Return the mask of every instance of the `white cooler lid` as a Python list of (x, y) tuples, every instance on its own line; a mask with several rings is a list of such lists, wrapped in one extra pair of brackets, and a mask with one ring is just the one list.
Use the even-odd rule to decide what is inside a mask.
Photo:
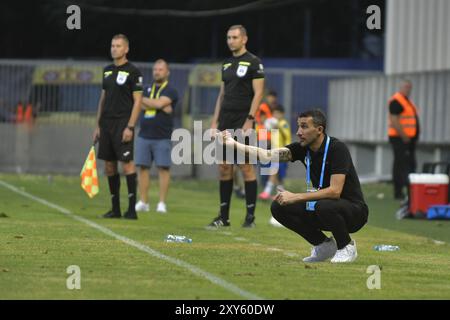
[(446, 174), (432, 174), (426, 173), (428, 174), (422, 174), (413, 173), (409, 174), (409, 179), (410, 183), (415, 184), (421, 184), (425, 183), (430, 184), (448, 184), (449, 182), (449, 176)]

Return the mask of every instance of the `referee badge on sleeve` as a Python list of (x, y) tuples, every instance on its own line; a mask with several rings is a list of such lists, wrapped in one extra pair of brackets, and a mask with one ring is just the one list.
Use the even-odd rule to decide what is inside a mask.
[(126, 81), (128, 76), (128, 72), (119, 71), (116, 79), (116, 83), (119, 85), (123, 85)]
[(242, 77), (246, 75), (248, 68), (248, 66), (244, 65), (239, 65), (239, 66), (236, 73), (238, 77)]

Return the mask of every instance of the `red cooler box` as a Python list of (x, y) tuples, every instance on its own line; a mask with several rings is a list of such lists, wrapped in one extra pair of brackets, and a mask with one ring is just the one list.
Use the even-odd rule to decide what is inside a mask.
[(414, 216), (425, 217), (430, 206), (448, 204), (449, 175), (444, 174), (409, 174), (410, 188), (410, 194), (409, 211)]

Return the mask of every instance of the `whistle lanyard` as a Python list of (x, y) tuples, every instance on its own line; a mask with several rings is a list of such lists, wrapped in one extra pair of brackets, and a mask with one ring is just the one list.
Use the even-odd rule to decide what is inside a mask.
[(158, 90), (155, 98), (155, 93), (156, 85), (157, 84), (153, 83), (151, 93), (149, 98), (152, 99), (159, 99), (159, 97), (163, 89), (168, 85), (168, 81), (165, 81)]
[[(323, 185), (324, 172), (325, 168), (326, 159), (329, 147), (330, 139), (328, 135), (325, 147), (322, 165), (320, 180), (319, 187), (318, 189), (321, 189)], [(306, 168), (307, 166), (306, 175), (306, 180), (307, 188), (309, 188), (310, 182), (311, 184), (310, 173), (310, 167), (311, 159), (309, 150), (308, 149), (306, 156)]]

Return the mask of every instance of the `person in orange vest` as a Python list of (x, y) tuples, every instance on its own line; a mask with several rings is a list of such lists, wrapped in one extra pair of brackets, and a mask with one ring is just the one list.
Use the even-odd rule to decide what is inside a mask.
[(16, 123), (20, 123), (23, 122), (24, 118), (24, 111), (22, 102), (19, 102), (17, 106), (16, 115)]
[(269, 91), (264, 102), (259, 106), (255, 114), (255, 118), (256, 128), (258, 135), (258, 141), (265, 140), (270, 141), (270, 132), (260, 132), (261, 129), (265, 129), (265, 120), (273, 117), (272, 114), (272, 109), (277, 106), (277, 94), (273, 91)]
[(32, 123), (34, 119), (33, 111), (31, 103), (28, 103), (25, 110), (24, 115), (24, 122), (28, 123)]
[(403, 80), (400, 85), (399, 91), (392, 96), (389, 101), (388, 133), (389, 141), (392, 146), (394, 158), (392, 173), (394, 188), (394, 198), (398, 200), (402, 200), (406, 197), (403, 192), (404, 187), (409, 187), (408, 174), (416, 171), (416, 158), (415, 154), (416, 146), (419, 136), (419, 121), (417, 109), (413, 102), (409, 98), (412, 88), (412, 83), (408, 80)]

